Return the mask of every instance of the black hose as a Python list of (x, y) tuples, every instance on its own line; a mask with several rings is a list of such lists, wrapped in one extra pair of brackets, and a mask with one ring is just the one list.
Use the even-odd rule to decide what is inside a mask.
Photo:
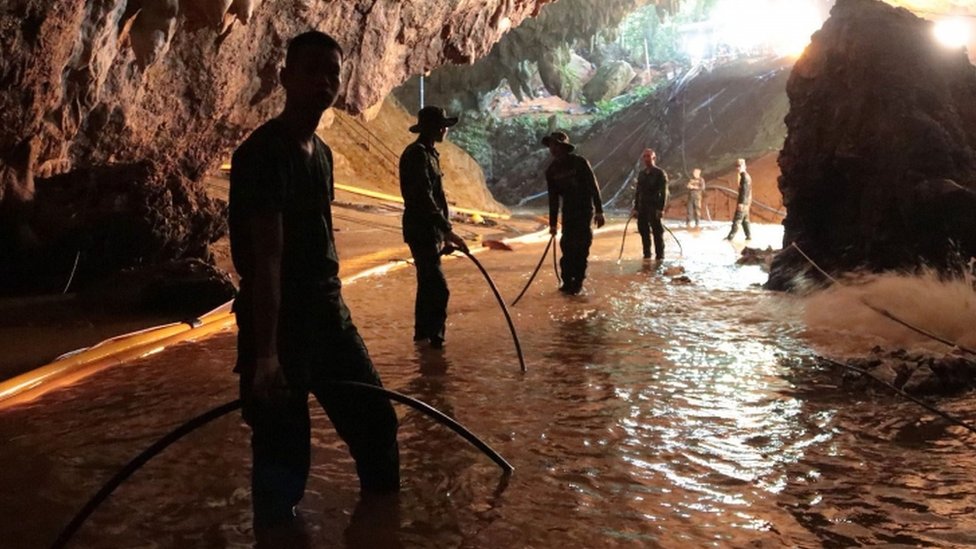
[(468, 249), (451, 248), (450, 251), (459, 250), (471, 260), (483, 275), (494, 295), (504, 315), (509, 327), (512, 336), (522, 372), (526, 372), (526, 366), (518, 335), (507, 307), (501, 295), (489, 274), (483, 266), (473, 255)]
[(551, 236), (542, 255), (538, 263), (533, 271), (524, 287), (510, 305), (514, 307), (527, 291), (540, 269), (542, 264), (548, 255), (549, 249), (554, 241), (555, 235), (551, 235)]
[(661, 226), (670, 234), (677, 244), (679, 248), (679, 253), (683, 258), (683, 248), (680, 241), (672, 231), (662, 221)]
[[(186, 435), (215, 420), (241, 408), (241, 399), (236, 399), (204, 413), (184, 423), (158, 440), (128, 463), (97, 491), (61, 531), (51, 547), (53, 549), (63, 549), (94, 511), (124, 482), (136, 471), (168, 447)], [(358, 382), (346, 381), (333, 381), (328, 384), (357, 388), (379, 393), (394, 401), (407, 405), (447, 426), (464, 438), (494, 461), (503, 470), (503, 474), (506, 478), (514, 471), (514, 467), (499, 454), (458, 422), (422, 401), (382, 387)]]
[(210, 422), (240, 408), (242, 400), (238, 399), (217, 407), (196, 417), (185, 423), (158, 440), (153, 444), (130, 461), (96, 492), (94, 496), (87, 502), (61, 531), (51, 547), (55, 549), (63, 548), (77, 532), (88, 518), (109, 495), (120, 485), (153, 457), (184, 436)]
[[(557, 250), (558, 246), (553, 246), (552, 251), (553, 264), (554, 274), (558, 285), (561, 286), (562, 284), (562, 280), (560, 274), (558, 265)], [(554, 240), (556, 235), (553, 235)]]
[(629, 226), (629, 224), (633, 218), (633, 213), (628, 218), (624, 226), (620, 249), (618, 256), (618, 263), (621, 261), (625, 243), (627, 234), (627, 230)]

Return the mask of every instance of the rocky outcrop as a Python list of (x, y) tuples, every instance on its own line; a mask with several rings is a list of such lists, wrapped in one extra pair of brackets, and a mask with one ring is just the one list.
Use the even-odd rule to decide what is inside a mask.
[[(485, 96), (497, 89), (505, 79), (513, 92), (518, 98), (533, 97), (531, 78), (546, 69), (533, 70), (536, 65), (550, 63), (561, 56), (559, 52), (568, 46), (616, 28), (624, 17), (638, 8), (650, 4), (657, 4), (661, 10), (675, 11), (677, 7), (673, 0), (559, 0), (541, 11), (539, 16), (527, 21), (504, 37), (478, 65), (476, 71), (468, 67), (446, 66), (432, 72), (425, 80), (425, 93), (429, 104), (447, 105), (459, 98), (463, 100), (457, 109), (480, 110), (486, 102)], [(397, 91), (398, 97), (404, 104), (411, 104), (419, 94), (419, 78), (412, 78)], [(559, 79), (543, 77), (543, 83), (551, 94), (559, 95), (562, 90)], [(568, 62), (570, 58), (564, 54), (561, 58)], [(458, 90), (465, 90), (464, 94), (459, 96)]]
[(545, 53), (538, 61), (538, 68), (541, 79), (547, 90), (552, 90), (553, 94), (558, 96), (570, 102), (581, 102), (583, 86), (593, 77), (595, 70), (594, 65), (567, 47), (560, 47)]
[[(153, 188), (161, 200), (149, 192), (113, 202), (118, 214), (137, 222), (136, 234), (153, 233), (124, 255), (125, 244), (104, 244), (121, 252), (105, 265), (145, 263), (174, 255), (197, 254), (220, 234), (219, 207), (205, 198), (197, 183), (247, 133), (281, 106), (276, 84), (286, 40), (309, 27), (331, 32), (345, 47), (347, 56), (340, 107), (355, 113), (380, 102), (392, 88), (410, 76), (447, 63), (469, 63), (486, 54), (505, 32), (537, 13), (549, 0), (485, 0), (480, 2), (337, 0), (326, 2), (265, 2), (250, 0), (6, 0), (0, 10), (0, 214), (0, 266), (29, 257), (34, 265), (69, 265), (78, 248), (69, 242), (101, 225), (82, 225), (86, 204), (108, 200), (123, 181), (135, 188)], [(44, 188), (67, 184), (72, 181), (74, 201), (60, 202), (56, 213), (43, 202), (49, 194)], [(173, 228), (160, 230), (154, 220), (138, 221), (145, 211), (154, 211)], [(24, 285), (31, 281), (29, 268), (4, 268), (1, 277), (20, 271)], [(70, 232), (56, 232), (54, 227), (71, 226)], [(17, 286), (0, 279), (3, 290)], [(120, 234), (110, 236), (111, 243), (126, 237)], [(72, 221), (57, 224), (52, 216)]]
[[(976, 254), (976, 111), (976, 72), (963, 51), (944, 48), (933, 40), (930, 22), (876, 0), (837, 0), (829, 18), (795, 66), (787, 86), (791, 109), (786, 119), (788, 135), (778, 161), (782, 171), (779, 184), (788, 213), (785, 222), (784, 244), (796, 243), (828, 271), (911, 269), (926, 264), (950, 271), (956, 259), (965, 260)], [(774, 260), (768, 286), (778, 289), (790, 288), (794, 277), (806, 273), (816, 276), (795, 250), (786, 249)]]
[(583, 87), (583, 93), (587, 100), (594, 103), (611, 99), (623, 92), (634, 78), (636, 73), (632, 66), (625, 61), (619, 60), (601, 66), (597, 72)]

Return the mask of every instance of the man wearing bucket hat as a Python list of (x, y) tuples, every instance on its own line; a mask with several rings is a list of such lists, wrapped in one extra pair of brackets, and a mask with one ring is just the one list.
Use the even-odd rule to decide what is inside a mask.
[(581, 291), (586, 270), (589, 250), (593, 237), (591, 225), (595, 219), (598, 228), (605, 223), (599, 186), (588, 160), (573, 152), (576, 147), (570, 143), (567, 133), (556, 131), (542, 138), (542, 144), (548, 147), (553, 159), (546, 171), (549, 205), (550, 234), (556, 235), (560, 201), (562, 205), (562, 236), (560, 246), (563, 255), (560, 262), (563, 281), (561, 292), (574, 295)]
[(428, 106), (418, 111), (418, 122), (409, 128), (410, 132), (419, 134), (417, 140), (407, 146), (400, 158), (399, 167), (400, 186), (405, 206), (402, 225), (404, 240), (410, 248), (417, 272), (414, 337), (415, 342), (428, 342), (433, 348), (441, 348), (444, 342), (449, 290), (441, 266), (440, 258), (445, 249), (455, 248), (467, 250), (467, 246), (461, 237), (453, 232), (442, 182), (442, 173), (435, 144), (443, 141), (449, 128), (458, 122), (458, 117), (448, 117), (442, 107)]

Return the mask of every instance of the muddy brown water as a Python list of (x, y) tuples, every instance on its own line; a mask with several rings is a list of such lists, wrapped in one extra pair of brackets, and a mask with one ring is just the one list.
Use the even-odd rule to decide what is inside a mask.
[[(445, 264), (452, 293), (447, 347), (442, 353), (419, 349), (411, 343), (413, 272), (409, 269), (351, 284), (344, 291), (386, 386), (428, 402), (464, 423), (517, 467), (505, 490), (499, 490), (500, 469), (460, 438), (413, 411), (398, 406), (404, 484), (397, 511), (357, 508), (357, 484), (351, 461), (322, 412), (313, 408), (314, 468), (302, 509), (315, 547), (947, 547), (976, 546), (974, 438), (884, 394), (854, 394), (836, 387), (837, 374), (814, 365), (794, 299), (758, 289), (765, 276), (757, 266), (735, 266), (736, 248), (720, 240), (727, 227), (716, 224), (699, 233), (676, 231), (685, 249), (682, 257), (670, 239), (667, 260), (660, 266), (634, 259), (640, 238), (628, 235), (628, 257), (618, 265), (619, 230), (597, 237), (584, 296), (559, 295), (549, 261), (530, 291), (513, 311), (527, 359), (528, 373), (521, 374), (506, 326), (476, 268), (463, 258)], [(111, 369), (23, 406), (0, 412), (0, 547), (46, 547), (84, 501), (130, 458), (184, 420), (235, 397), (233, 334), (222, 334), (201, 343), (184, 344), (126, 366)], [(75, 547), (245, 547), (252, 544), (248, 486), (248, 431), (236, 415), (219, 420), (180, 441), (133, 476), (92, 517), (76, 538)], [(518, 293), (545, 242), (479, 256), (509, 300)], [(970, 421), (976, 420), (972, 394), (941, 400), (941, 407)], [(775, 227), (759, 227), (756, 244), (775, 243), (782, 233)], [(691, 283), (683, 285), (665, 273), (680, 265)]]

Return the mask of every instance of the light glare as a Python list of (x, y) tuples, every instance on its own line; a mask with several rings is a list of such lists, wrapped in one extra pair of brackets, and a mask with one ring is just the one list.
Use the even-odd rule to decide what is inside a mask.
[(952, 48), (957, 48), (965, 46), (969, 43), (970, 33), (970, 29), (966, 21), (958, 17), (941, 20), (935, 23), (933, 31), (937, 40), (945, 46)]
[[(725, 45), (738, 52), (753, 52), (757, 50), (771, 51), (779, 55), (800, 55), (809, 42), (810, 36), (822, 25), (823, 17), (812, 0), (719, 0), (711, 16), (709, 26), (712, 30), (711, 38), (715, 44)], [(699, 44), (688, 42), (684, 47), (691, 56), (702, 48)]]

